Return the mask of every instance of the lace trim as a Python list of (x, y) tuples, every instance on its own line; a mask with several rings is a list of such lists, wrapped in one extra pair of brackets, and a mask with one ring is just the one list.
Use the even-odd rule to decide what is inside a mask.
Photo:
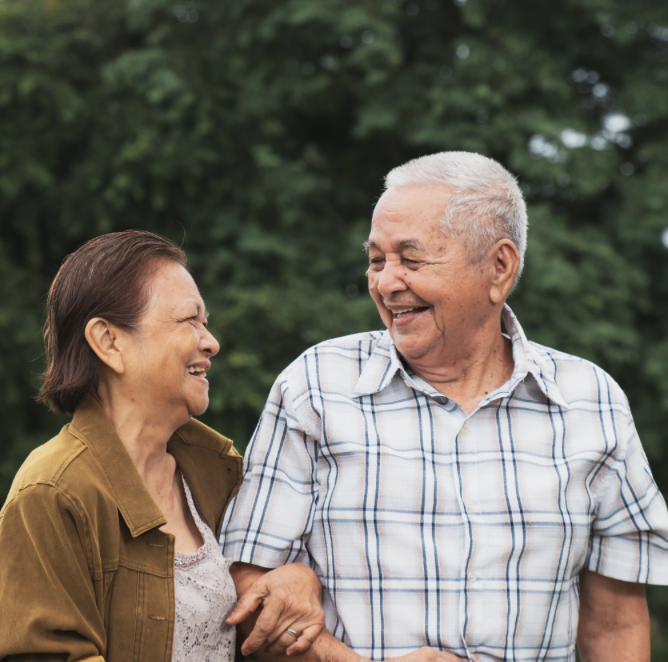
[(215, 535), (211, 529), (201, 518), (196, 508), (189, 487), (181, 475), (189, 509), (205, 543), (193, 554), (176, 552), (174, 579), (176, 613), (172, 662), (234, 662), (236, 627), (226, 623), (226, 619), (234, 607), (237, 597), (235, 587), (229, 572), (230, 561), (222, 556)]
[(190, 490), (182, 474), (181, 478), (189, 508), (198, 530), (204, 541), (203, 545), (194, 553), (175, 552), (175, 567), (182, 568), (191, 567), (201, 562), (212, 555), (212, 553), (219, 553), (218, 545), (214, 546), (211, 539), (207, 534), (207, 526), (202, 520), (196, 507)]

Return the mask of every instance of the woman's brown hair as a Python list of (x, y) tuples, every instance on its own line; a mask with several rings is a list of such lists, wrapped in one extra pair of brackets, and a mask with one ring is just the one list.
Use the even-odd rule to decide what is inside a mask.
[(85, 397), (96, 392), (98, 384), (98, 360), (85, 338), (85, 328), (90, 319), (97, 317), (128, 330), (137, 330), (149, 303), (148, 280), (157, 261), (168, 260), (186, 266), (186, 257), (184, 252), (166, 239), (145, 231), (129, 230), (100, 236), (85, 243), (65, 259), (50, 288), (47, 303), (47, 317), (44, 329), (44, 339), (47, 356), (47, 365), (39, 398), (55, 412), (71, 414)]

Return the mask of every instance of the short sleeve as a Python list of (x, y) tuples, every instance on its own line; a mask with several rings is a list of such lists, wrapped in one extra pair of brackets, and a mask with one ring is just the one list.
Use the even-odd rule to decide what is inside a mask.
[(0, 645), (0, 659), (19, 657), (23, 659), (34, 658), (71, 662), (84, 658), (101, 659), (106, 641), (104, 626), (96, 604), (94, 585), (86, 558), (86, 526), (74, 501), (52, 485), (36, 484), (25, 488), (4, 506), (0, 519)]
[(221, 549), (226, 558), (270, 568), (274, 568), (287, 563), (297, 562), (312, 565), (305, 545), (312, 527), (318, 491), (316, 472), (318, 441), (314, 439), (312, 425), (309, 433), (304, 429), (308, 426), (297, 418), (286, 376), (281, 374), (274, 385), (246, 454), (244, 462), (244, 478), (240, 489), (227, 511), (221, 534)]
[(665, 502), (652, 476), (648, 462), (629, 411), (625, 423), (621, 424), (623, 442), (618, 453), (608, 466), (608, 472), (597, 495), (597, 514), (592, 526), (592, 533), (586, 566), (589, 570), (619, 580), (639, 583), (668, 584), (668, 513)]

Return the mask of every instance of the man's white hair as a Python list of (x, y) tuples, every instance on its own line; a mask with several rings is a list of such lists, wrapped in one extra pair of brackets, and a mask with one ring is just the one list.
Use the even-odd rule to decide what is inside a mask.
[(462, 240), (473, 263), (479, 263), (496, 242), (505, 238), (513, 242), (519, 251), (521, 260), (515, 283), (523, 270), (527, 231), (527, 212), (523, 195), (514, 176), (496, 161), (476, 153), (451, 151), (433, 154), (414, 159), (390, 171), (385, 179), (385, 189), (399, 189), (412, 186), (445, 186), (451, 194), (441, 222), (444, 233)]

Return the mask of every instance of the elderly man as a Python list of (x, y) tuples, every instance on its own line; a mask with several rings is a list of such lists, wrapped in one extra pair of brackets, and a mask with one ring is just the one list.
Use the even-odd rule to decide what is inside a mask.
[[(447, 152), (416, 159), (390, 172), (374, 213), (369, 240), (369, 289), (388, 331), (357, 334), (321, 343), (304, 353), (278, 377), (246, 456), (244, 484), (229, 511), (222, 540), (225, 555), (235, 560), (234, 577), (241, 590), (264, 570), (297, 560), (314, 567), (323, 582), (327, 629), (303, 658), (331, 662), (406, 656), (409, 660), (574, 660), (576, 638), (583, 660), (649, 660), (649, 620), (643, 584), (668, 582), (668, 512), (653, 480), (623, 392), (605, 372), (590, 362), (529, 342), (506, 302), (521, 272), (526, 241), (526, 208), (515, 178), (496, 162), (476, 154)], [(261, 660), (276, 659), (268, 649), (257, 653)]]

